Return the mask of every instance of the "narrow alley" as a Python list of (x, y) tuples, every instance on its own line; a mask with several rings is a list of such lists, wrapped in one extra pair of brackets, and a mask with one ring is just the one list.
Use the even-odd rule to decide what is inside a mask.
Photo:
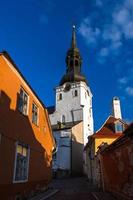
[(108, 193), (104, 193), (99, 191), (95, 188), (87, 181), (85, 177), (75, 177), (77, 178), (60, 179), (52, 180), (54, 181), (50, 184), (50, 188), (57, 191), (54, 195), (49, 196), (48, 194), (49, 198), (46, 198), (44, 193), (44, 196), (40, 196), (42, 197), (35, 200), (46, 200), (44, 199), (52, 200), (115, 200), (115, 199), (112, 195)]

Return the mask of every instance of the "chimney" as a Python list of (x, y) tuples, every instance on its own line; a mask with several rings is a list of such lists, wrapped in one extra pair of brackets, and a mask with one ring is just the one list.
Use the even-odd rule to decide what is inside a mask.
[(120, 102), (119, 98), (118, 97), (114, 97), (112, 103), (112, 113), (114, 117), (118, 119), (118, 118), (122, 119), (121, 111)]

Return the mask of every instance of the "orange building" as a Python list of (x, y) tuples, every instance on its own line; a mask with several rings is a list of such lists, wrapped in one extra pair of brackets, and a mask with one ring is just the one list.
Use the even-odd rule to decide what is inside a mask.
[(5, 200), (10, 200), (19, 199), (20, 196), (27, 196), (38, 187), (45, 186), (50, 181), (51, 177), (51, 170), (52, 152), (55, 146), (47, 111), (44, 105), (30, 86), (18, 69), (10, 57), (5, 51), (0, 54), (0, 199)]

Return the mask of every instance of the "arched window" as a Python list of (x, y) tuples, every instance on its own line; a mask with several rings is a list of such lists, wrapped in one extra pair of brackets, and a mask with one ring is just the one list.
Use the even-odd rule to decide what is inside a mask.
[(75, 97), (78, 96), (78, 91), (76, 90), (75, 89), (74, 94)]
[(85, 98), (87, 98), (87, 93), (85, 91)]
[(59, 96), (59, 100), (62, 100), (62, 93), (60, 93)]
[(75, 66), (78, 66), (78, 60), (75, 60)]
[(73, 60), (70, 60), (70, 67), (73, 67)]

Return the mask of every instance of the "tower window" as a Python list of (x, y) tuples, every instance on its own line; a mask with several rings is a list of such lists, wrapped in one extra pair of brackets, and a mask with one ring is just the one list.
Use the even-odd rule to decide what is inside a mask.
[(87, 95), (85, 91), (85, 98), (87, 98)]
[(73, 60), (70, 60), (70, 67), (73, 67)]
[(78, 60), (75, 60), (75, 66), (78, 66)]
[(75, 97), (78, 96), (78, 91), (76, 90), (75, 89), (74, 94)]
[(62, 100), (62, 93), (60, 93), (59, 96), (58, 100)]

